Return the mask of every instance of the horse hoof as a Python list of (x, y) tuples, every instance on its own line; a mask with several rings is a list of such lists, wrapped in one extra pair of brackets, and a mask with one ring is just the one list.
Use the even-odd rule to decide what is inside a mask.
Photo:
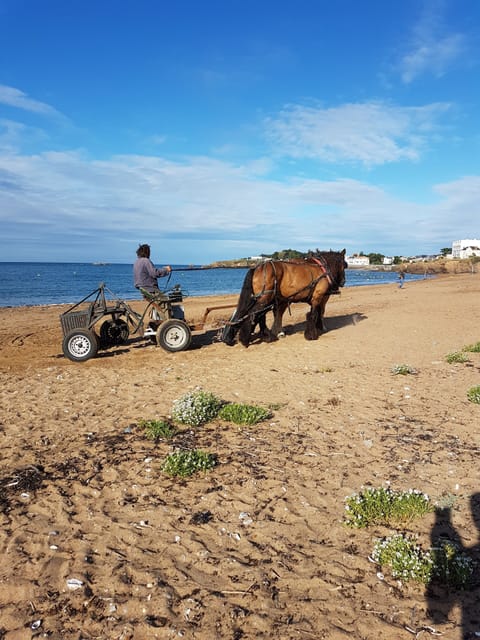
[(265, 339), (265, 342), (270, 343), (274, 342), (278, 340), (278, 336), (271, 334), (272, 335), (268, 335)]
[(286, 335), (284, 331), (282, 331), (278, 333), (278, 338), (284, 338)]

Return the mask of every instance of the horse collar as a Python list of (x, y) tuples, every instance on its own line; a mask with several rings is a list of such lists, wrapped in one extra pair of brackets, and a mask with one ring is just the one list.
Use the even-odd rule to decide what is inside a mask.
[(324, 274), (327, 279), (330, 287), (333, 283), (331, 275), (328, 268), (327, 267), (324, 260), (320, 257), (312, 256), (311, 260), (320, 267)]

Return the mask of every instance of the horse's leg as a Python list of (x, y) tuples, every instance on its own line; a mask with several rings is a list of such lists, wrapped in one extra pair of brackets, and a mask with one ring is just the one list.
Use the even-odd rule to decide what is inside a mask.
[(318, 313), (318, 307), (311, 304), (310, 310), (306, 316), (306, 326), (304, 334), (305, 339), (310, 340), (316, 340), (318, 337), (318, 329), (317, 325)]
[(268, 313), (264, 311), (258, 313), (255, 319), (255, 325), (252, 330), (255, 330), (255, 326), (259, 326), (259, 333), (258, 335), (261, 340), (267, 340), (269, 336), (269, 331), (267, 327), (266, 318), (266, 313)]
[(330, 296), (328, 295), (324, 295), (319, 306), (318, 313), (317, 326), (320, 333), (324, 333), (328, 331), (327, 327), (326, 327), (324, 318), (325, 308)]
[(238, 334), (240, 343), (247, 347), (248, 347), (254, 331), (258, 324), (260, 330), (259, 337), (268, 341), (270, 340), (270, 332), (267, 327), (266, 322), (266, 315), (265, 304), (257, 302), (252, 308), (241, 323), (240, 325)]
[[(272, 332), (267, 326), (266, 317), (267, 311), (261, 311), (257, 313), (255, 319), (253, 329), (253, 331), (258, 324), (259, 330), (258, 337), (262, 340), (267, 342), (271, 342), (277, 339), (275, 335)], [(274, 319), (275, 317), (275, 310), (274, 312)]]
[(253, 320), (254, 316), (249, 314), (249, 316), (243, 320), (240, 326), (238, 334), (239, 340), (243, 346), (248, 347), (250, 342), (253, 325)]
[(270, 331), (272, 337), (271, 340), (276, 340), (279, 334), (283, 334), (282, 322), (283, 316), (286, 310), (288, 303), (284, 301), (280, 301), (275, 305), (274, 312), (274, 321)]

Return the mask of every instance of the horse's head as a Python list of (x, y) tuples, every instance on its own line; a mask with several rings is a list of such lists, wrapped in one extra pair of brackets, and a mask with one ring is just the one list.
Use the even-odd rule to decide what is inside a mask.
[(330, 251), (323, 254), (328, 265), (332, 282), (331, 289), (335, 291), (344, 286), (346, 281), (345, 270), (348, 266), (345, 257), (346, 249), (344, 249), (340, 252)]

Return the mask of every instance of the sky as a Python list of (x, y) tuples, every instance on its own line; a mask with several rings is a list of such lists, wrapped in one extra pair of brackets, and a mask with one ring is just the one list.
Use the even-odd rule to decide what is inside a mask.
[(457, 239), (480, 238), (480, 2), (473, 0), (131, 0), (0, 0), (0, 261), (133, 262), (138, 244), (149, 243), (155, 264), (194, 264), (266, 254), (285, 249), (327, 249), (405, 256), (438, 253)]

